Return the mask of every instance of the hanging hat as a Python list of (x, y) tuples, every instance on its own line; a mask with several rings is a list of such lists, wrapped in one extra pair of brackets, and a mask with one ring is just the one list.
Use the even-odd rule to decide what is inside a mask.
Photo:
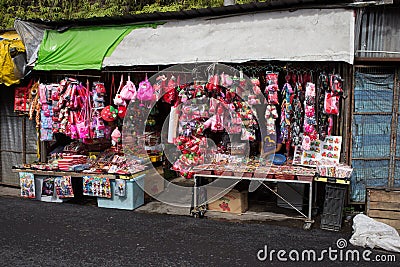
[(119, 106), (118, 109), (118, 117), (122, 119), (123, 118), (126, 116), (127, 108), (124, 106)]
[(108, 122), (112, 122), (113, 121), (117, 118), (117, 112), (119, 111), (112, 106), (110, 105), (102, 109), (101, 114), (102, 119)]

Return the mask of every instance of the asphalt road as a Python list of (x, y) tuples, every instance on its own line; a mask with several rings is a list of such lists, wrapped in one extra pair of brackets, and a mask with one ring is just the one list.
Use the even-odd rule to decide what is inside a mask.
[[(48, 203), (11, 197), (0, 196), (0, 266), (7, 266), (271, 266), (307, 266), (311, 265), (326, 266), (368, 266), (366, 261), (350, 261), (330, 260), (326, 254), (323, 262), (299, 261), (280, 262), (274, 253), (271, 260), (260, 261), (257, 256), (258, 252), (266, 246), (269, 257), (272, 250), (286, 250), (286, 259), (290, 250), (296, 250), (301, 254), (305, 249), (319, 252), (330, 248), (338, 250), (336, 243), (339, 238), (349, 239), (351, 231), (334, 232), (314, 229), (306, 231), (298, 227), (290, 227), (265, 223), (244, 223), (210, 220), (212, 219), (195, 219), (190, 217), (140, 213), (131, 211), (100, 208), (90, 205)], [(383, 264), (374, 262), (369, 266), (396, 266), (396, 263)], [(374, 250), (370, 258), (378, 254), (392, 254)], [(258, 254), (261, 259), (266, 255), (263, 250)], [(356, 248), (349, 244), (343, 251)], [(359, 253), (363, 252), (364, 248), (358, 248)], [(400, 255), (395, 255), (399, 262)], [(295, 258), (296, 254), (290, 254)]]

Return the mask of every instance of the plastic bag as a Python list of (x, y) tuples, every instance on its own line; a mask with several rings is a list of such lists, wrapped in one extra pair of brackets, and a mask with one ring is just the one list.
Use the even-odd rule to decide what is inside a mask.
[(399, 233), (392, 227), (386, 224), (377, 221), (363, 214), (357, 214), (353, 219), (353, 234), (349, 241), (352, 245), (373, 248), (381, 248), (389, 251), (400, 252), (400, 240)]

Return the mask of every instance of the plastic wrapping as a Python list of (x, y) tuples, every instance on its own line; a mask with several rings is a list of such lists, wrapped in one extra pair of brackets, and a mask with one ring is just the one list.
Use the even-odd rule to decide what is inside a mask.
[(353, 219), (353, 234), (349, 241), (352, 244), (356, 246), (368, 247), (372, 249), (375, 248), (381, 248), (389, 251), (400, 252), (400, 239), (399, 234), (396, 229), (386, 224), (377, 221), (363, 214), (357, 214)]

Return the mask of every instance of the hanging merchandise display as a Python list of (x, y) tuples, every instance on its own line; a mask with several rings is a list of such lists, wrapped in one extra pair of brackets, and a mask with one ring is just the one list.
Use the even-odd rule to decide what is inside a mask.
[(303, 150), (310, 150), (311, 146), (311, 141), (315, 141), (318, 137), (317, 134), (316, 125), (317, 123), (315, 115), (315, 96), (316, 98), (315, 84), (308, 82), (306, 86), (305, 98), (304, 107), (304, 112), (305, 114), (303, 126), (304, 130), (303, 136), (302, 145)]
[[(293, 112), (292, 111), (292, 105), (293, 97), (292, 97), (294, 92), (290, 84), (289, 83), (289, 79), (287, 79), (285, 84), (284, 85), (282, 90), (282, 94), (283, 100), (281, 106), (281, 121), (280, 125), (281, 135), (282, 141), (288, 145), (289, 145), (290, 145), (289, 139), (290, 141), (290, 130)], [(289, 147), (288, 146), (285, 148), (289, 149)]]
[(32, 78), (26, 86), (15, 87), (14, 98), (14, 111), (17, 112), (26, 113), (30, 110), (29, 109), (31, 98), (31, 90), (30, 92), (33, 82)]
[(265, 93), (267, 97), (268, 103), (274, 105), (279, 104), (278, 93), (279, 89), (278, 84), (278, 73), (268, 72), (266, 74), (266, 84)]
[(290, 134), (292, 142), (292, 147), (294, 147), (300, 144), (301, 142), (301, 133), (303, 113), (303, 107), (301, 99), (304, 92), (302, 91), (302, 87), (301, 83), (297, 80), (297, 75), (295, 75), (295, 83), (294, 96), (292, 102), (292, 111), (293, 109), (292, 118), (291, 130)]

